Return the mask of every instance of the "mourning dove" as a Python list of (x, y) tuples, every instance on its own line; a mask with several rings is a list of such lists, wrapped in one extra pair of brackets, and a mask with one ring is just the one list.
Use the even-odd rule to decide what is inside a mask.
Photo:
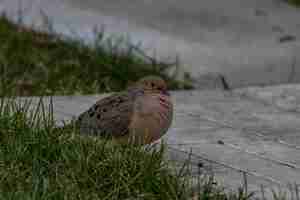
[(148, 144), (157, 140), (166, 133), (171, 124), (173, 115), (173, 105), (164, 80), (156, 76), (148, 76), (141, 79), (126, 90), (109, 96), (98, 101), (88, 110), (80, 114), (75, 124), (79, 127), (80, 133), (105, 137), (111, 137), (121, 142), (130, 142), (142, 144)]

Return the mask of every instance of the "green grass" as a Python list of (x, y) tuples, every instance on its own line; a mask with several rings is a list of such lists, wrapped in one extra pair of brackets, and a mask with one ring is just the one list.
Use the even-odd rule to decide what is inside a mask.
[(300, 0), (286, 0), (289, 4), (294, 5), (298, 7), (300, 6)]
[(136, 147), (128, 145), (115, 145), (110, 142), (94, 138), (86, 137), (82, 137), (74, 131), (63, 131), (55, 129), (51, 120), (51, 116), (45, 116), (45, 112), (44, 107), (40, 106), (39, 112), (32, 112), (30, 118), (28, 107), (22, 107), (10, 103), (6, 105), (2, 104), (0, 116), (0, 199), (102, 199), (186, 199), (187, 189), (186, 181), (182, 180), (182, 175), (173, 173), (172, 174), (167, 163), (163, 159), (163, 148), (154, 149), (153, 147), (146, 148)]
[(137, 46), (129, 45), (121, 50), (128, 41), (110, 37), (104, 37), (104, 31), (95, 33), (97, 39), (93, 44), (88, 46), (81, 40), (76, 40), (64, 37), (57, 34), (48, 34), (44, 32), (38, 32), (31, 29), (20, 26), (11, 22), (3, 15), (0, 19), (0, 96), (15, 95), (21, 96), (44, 95), (60, 95), (97, 93), (122, 90), (130, 83), (146, 75), (158, 75), (163, 77), (167, 82), (171, 89), (189, 88), (192, 86), (184, 82), (175, 81), (174, 77), (166, 74), (168, 70), (175, 70), (178, 66), (177, 62), (171, 64), (160, 62), (145, 55)]

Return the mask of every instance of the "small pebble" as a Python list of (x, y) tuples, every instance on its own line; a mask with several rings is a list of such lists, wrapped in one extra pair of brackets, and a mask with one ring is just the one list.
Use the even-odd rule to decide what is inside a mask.
[(203, 168), (204, 166), (205, 165), (201, 162), (200, 162), (197, 164), (198, 168)]
[(221, 145), (224, 145), (225, 144), (224, 141), (220, 140), (219, 139), (217, 143)]
[(279, 43), (290, 42), (297, 40), (296, 39), (296, 37), (292, 35), (285, 35), (279, 38)]

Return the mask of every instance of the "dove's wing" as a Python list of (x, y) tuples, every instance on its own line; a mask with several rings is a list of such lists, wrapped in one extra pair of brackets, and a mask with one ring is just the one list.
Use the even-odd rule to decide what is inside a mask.
[(118, 137), (126, 135), (129, 131), (129, 125), (131, 121), (133, 115), (134, 109), (134, 102), (137, 96), (144, 93), (140, 90), (136, 89), (132, 89), (124, 92), (118, 93), (100, 100), (93, 105), (89, 110), (81, 114), (78, 118), (78, 124), (80, 128), (80, 132), (84, 134), (89, 134), (98, 135), (106, 137)]

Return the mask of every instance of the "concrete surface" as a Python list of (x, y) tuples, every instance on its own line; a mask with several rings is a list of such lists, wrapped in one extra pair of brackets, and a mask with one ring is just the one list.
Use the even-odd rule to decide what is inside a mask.
[[(203, 172), (214, 173), (217, 179), (228, 189), (236, 188), (243, 183), (243, 176), (247, 177), (248, 191), (259, 191), (262, 185), (267, 188), (271, 187), (275, 189), (279, 187), (287, 189), (287, 184), (300, 183), (300, 85), (284, 85), (280, 86), (260, 88), (256, 87), (235, 90), (228, 92), (214, 90), (171, 92), (175, 105), (175, 114), (173, 123), (171, 128), (163, 139), (168, 145), (168, 151), (167, 158), (180, 166), (190, 157), (192, 165), (192, 173), (197, 176), (199, 162), (204, 165), (199, 169)], [(95, 95), (93, 96), (83, 96), (57, 97), (53, 98), (55, 118), (58, 124), (63, 120), (68, 120), (84, 111), (97, 100), (106, 95)], [(45, 103), (49, 102), (49, 98), (45, 98)], [(35, 105), (38, 99), (34, 98)]]
[[(104, 26), (108, 34), (128, 36), (133, 43), (142, 42), (144, 50), (152, 56), (154, 51), (161, 59), (173, 58), (178, 54), (181, 59), (181, 63), (185, 71), (192, 72), (193, 77), (198, 78), (201, 74), (209, 72), (219, 72), (225, 76), (231, 87), (236, 87), (254, 84), (261, 84), (265, 85), (289, 82), (299, 82), (300, 78), (299, 65), (300, 39), (300, 9), (291, 7), (279, 0), (228, 0), (224, 1), (214, 0), (190, 0), (186, 1), (174, 0), (88, 0), (84, 1), (78, 0), (0, 0), (0, 10), (5, 11), (13, 18), (17, 19), (17, 9), (23, 8), (24, 21), (28, 24), (42, 24), (46, 14), (53, 23), (54, 29), (65, 34), (83, 38), (88, 41), (92, 39), (94, 26)], [(293, 71), (291, 66), (295, 66)]]

